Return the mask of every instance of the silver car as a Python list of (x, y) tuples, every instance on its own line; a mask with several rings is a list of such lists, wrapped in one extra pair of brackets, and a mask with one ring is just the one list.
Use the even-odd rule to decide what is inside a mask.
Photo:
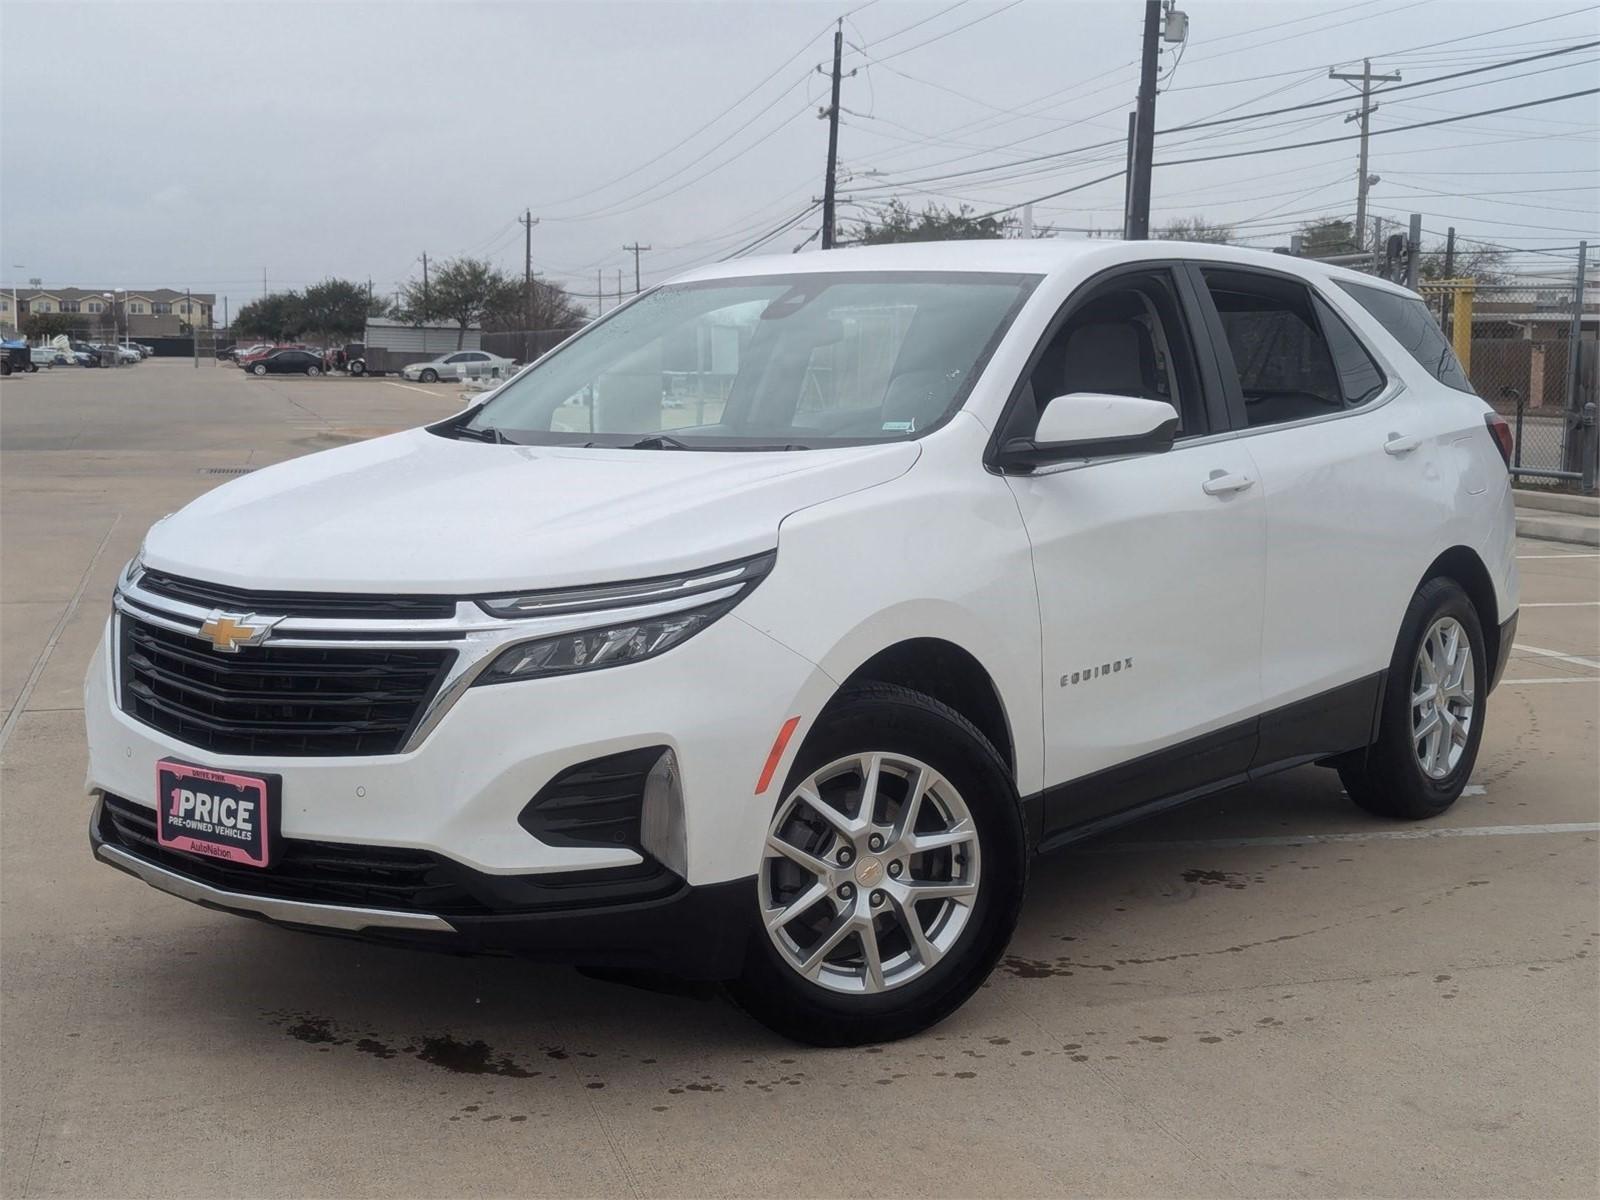
[(460, 380), (498, 376), (505, 377), (511, 374), (515, 365), (514, 360), (479, 350), (464, 350), (437, 357), (432, 360), (407, 365), (400, 373), (406, 379), (428, 383), (436, 382), (441, 379)]

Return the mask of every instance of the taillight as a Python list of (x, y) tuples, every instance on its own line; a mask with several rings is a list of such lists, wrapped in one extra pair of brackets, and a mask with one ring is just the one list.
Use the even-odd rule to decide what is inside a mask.
[(1507, 421), (1496, 412), (1484, 413), (1484, 421), (1508, 469), (1511, 467), (1513, 448), (1513, 436), (1511, 428)]

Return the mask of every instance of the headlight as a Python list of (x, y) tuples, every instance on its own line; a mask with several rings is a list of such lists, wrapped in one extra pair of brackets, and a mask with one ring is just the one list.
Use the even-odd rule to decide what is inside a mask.
[[(609, 624), (522, 641), (503, 650), (474, 681), (485, 685), (584, 671), (635, 662), (656, 656), (689, 639), (732, 608), (770, 571), (775, 556), (770, 553), (693, 574), (624, 584), (536, 593), (478, 601), (481, 607), (494, 615), (522, 617), (609, 611), (616, 616)], [(632, 616), (617, 609), (636, 609)]]
[(126, 565), (120, 577), (120, 585), (125, 587), (130, 584), (142, 569), (143, 561), (144, 547), (142, 544), (135, 555)]

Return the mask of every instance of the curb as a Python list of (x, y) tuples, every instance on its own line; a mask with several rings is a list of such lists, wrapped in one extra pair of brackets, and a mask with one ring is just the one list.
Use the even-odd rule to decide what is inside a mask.
[(1527, 489), (1513, 488), (1513, 495), (1516, 506), (1520, 509), (1530, 509), (1591, 517), (1600, 517), (1600, 497)]
[(1516, 535), (1521, 537), (1600, 549), (1600, 524), (1580, 519), (1565, 519), (1553, 516), (1529, 515), (1519, 511), (1516, 520)]

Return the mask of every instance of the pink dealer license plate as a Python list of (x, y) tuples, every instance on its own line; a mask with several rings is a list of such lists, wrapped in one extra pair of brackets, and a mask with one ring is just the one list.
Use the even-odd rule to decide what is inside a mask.
[(157, 836), (161, 846), (262, 869), (272, 863), (278, 840), (279, 796), (281, 777), (274, 775), (245, 775), (165, 760), (157, 762)]

